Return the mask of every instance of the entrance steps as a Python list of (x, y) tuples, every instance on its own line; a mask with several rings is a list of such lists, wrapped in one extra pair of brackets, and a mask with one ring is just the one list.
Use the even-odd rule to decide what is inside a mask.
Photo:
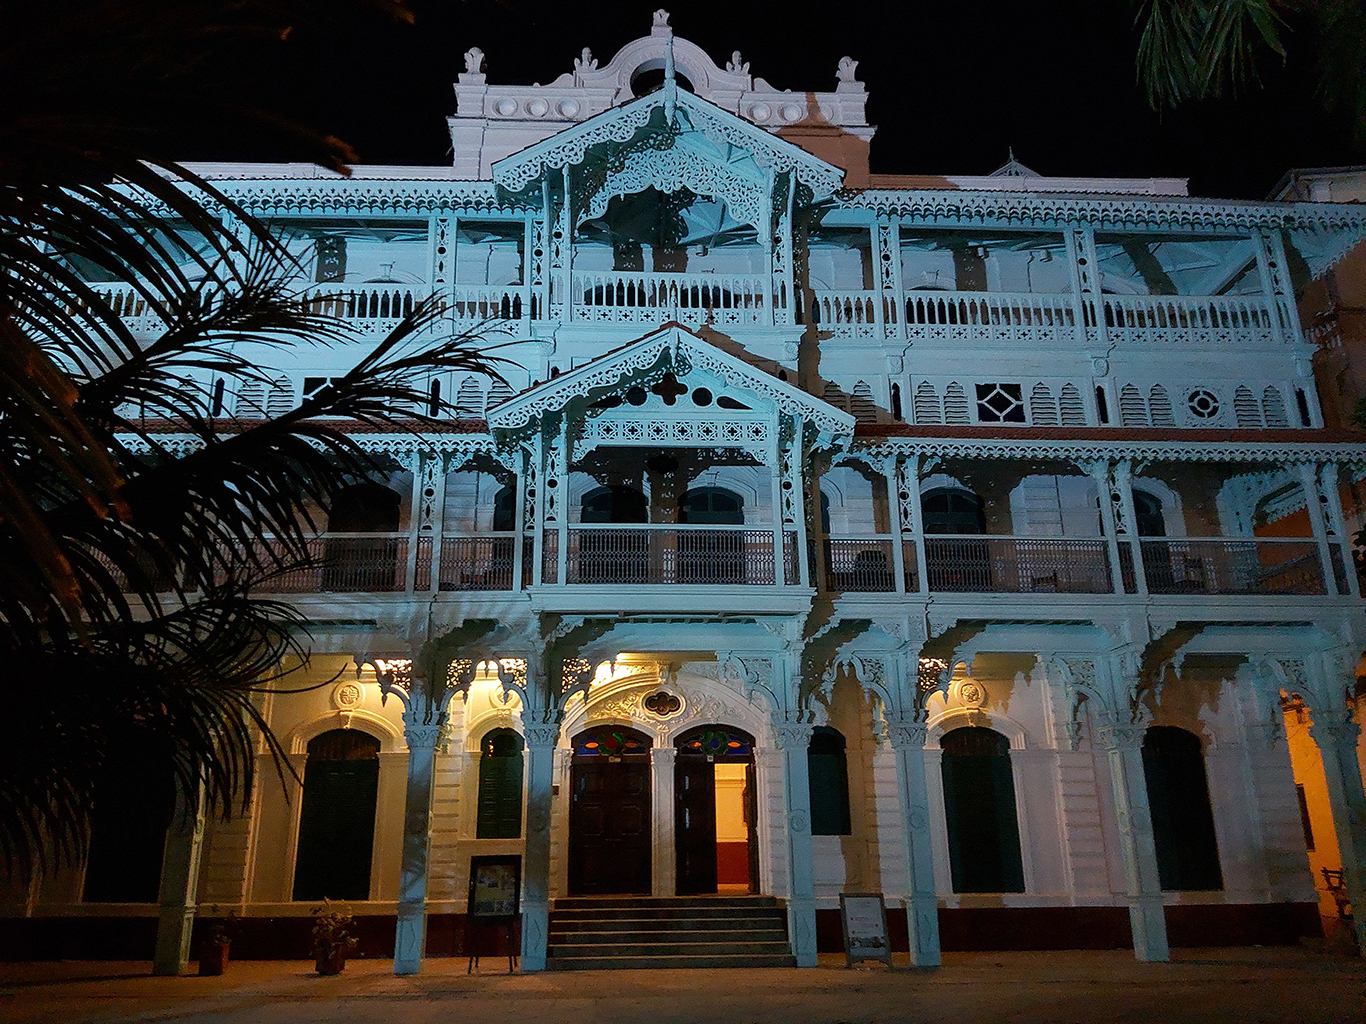
[(650, 968), (795, 967), (786, 928), (786, 911), (775, 898), (764, 896), (703, 896), (683, 897), (607, 896), (554, 899), (549, 920), (548, 970), (565, 970)]

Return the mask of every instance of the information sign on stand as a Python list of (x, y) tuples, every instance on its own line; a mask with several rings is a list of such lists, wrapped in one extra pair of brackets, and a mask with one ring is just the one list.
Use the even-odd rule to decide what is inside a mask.
[(846, 967), (852, 966), (855, 961), (870, 960), (880, 960), (892, 967), (884, 899), (881, 893), (860, 893), (856, 894), (840, 894), (840, 907), (846, 957)]
[[(514, 969), (513, 923), (519, 911), (521, 856), (477, 856), (471, 858), (467, 911), (466, 943), (468, 949), (477, 950), (480, 935), (491, 931), (502, 931), (507, 945), (509, 961), (509, 973)], [(467, 974), (478, 964), (479, 955), (472, 951), (467, 968)]]

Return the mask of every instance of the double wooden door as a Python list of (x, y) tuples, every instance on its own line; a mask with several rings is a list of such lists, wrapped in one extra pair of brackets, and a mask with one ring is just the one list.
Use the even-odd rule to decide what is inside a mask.
[(575, 895), (624, 894), (650, 894), (652, 830), (650, 766), (648, 756), (628, 756), (613, 760), (602, 756), (575, 758), (571, 772), (569, 891)]

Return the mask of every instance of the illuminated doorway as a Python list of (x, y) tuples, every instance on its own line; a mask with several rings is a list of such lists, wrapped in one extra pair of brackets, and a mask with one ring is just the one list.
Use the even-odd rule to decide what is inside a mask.
[(686, 732), (677, 742), (675, 797), (676, 894), (691, 895), (725, 892), (755, 892), (759, 891), (758, 850), (756, 831), (757, 807), (753, 752), (754, 740), (748, 733), (722, 725), (706, 725)]

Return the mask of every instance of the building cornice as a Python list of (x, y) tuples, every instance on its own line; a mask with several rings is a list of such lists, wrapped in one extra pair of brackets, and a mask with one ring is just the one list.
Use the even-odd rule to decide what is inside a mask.
[(889, 436), (887, 427), (862, 428), (848, 452), (849, 457), (885, 458), (892, 455), (953, 458), (1068, 461), (1113, 460), (1176, 462), (1244, 462), (1277, 463), (1331, 462), (1345, 464), (1366, 464), (1366, 444), (1344, 431), (1173, 431), (1107, 430), (1103, 428), (1034, 429), (1011, 436), (994, 431), (968, 427), (915, 427), (900, 435)]
[(241, 177), (207, 179), (221, 194), (256, 216), (335, 215), (428, 215), (447, 211), (519, 216), (540, 205), (508, 193), (492, 182), (422, 178), (362, 178), (358, 177), (308, 178), (250, 177), (244, 173)]
[(839, 207), (870, 210), (880, 215), (897, 215), (911, 219), (949, 222), (960, 225), (1009, 222), (1024, 227), (1059, 227), (1083, 222), (1101, 230), (1127, 231), (1158, 228), (1193, 229), (1250, 229), (1323, 230), (1366, 229), (1366, 208), (1354, 204), (1255, 203), (1232, 200), (1207, 200), (1152, 196), (1064, 196), (1023, 192), (947, 189), (868, 190), (840, 192), (835, 201)]

